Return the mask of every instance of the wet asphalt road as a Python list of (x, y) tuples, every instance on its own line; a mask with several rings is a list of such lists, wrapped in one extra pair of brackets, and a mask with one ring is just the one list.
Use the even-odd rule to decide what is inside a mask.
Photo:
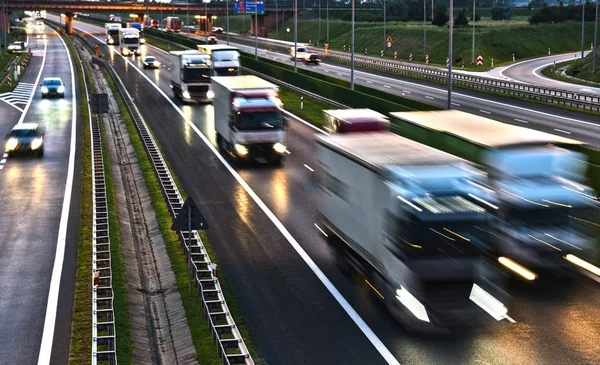
[[(188, 195), (194, 197), (211, 225), (208, 235), (220, 261), (222, 270), (233, 287), (246, 318), (267, 361), (271, 364), (379, 364), (385, 361), (298, 255), (287, 240), (214, 154), (167, 100), (173, 101), (168, 85), (169, 73), (167, 69), (143, 70), (144, 77), (134, 68), (141, 66), (139, 58), (129, 58), (130, 64), (101, 45), (101, 50), (109, 55), (119, 74), (126, 83)], [(303, 165), (316, 168), (312, 136), (315, 131), (299, 123), (291, 123), (288, 137), (289, 156), (282, 169), (254, 167), (235, 169), (278, 219), (398, 361), (403, 364), (551, 364), (592, 364), (600, 361), (600, 294), (597, 283), (582, 276), (566, 282), (541, 282), (532, 287), (517, 282), (510, 286), (513, 297), (509, 313), (516, 323), (502, 322), (484, 332), (448, 339), (428, 339), (407, 335), (380, 306), (364, 282), (343, 275), (336, 266), (334, 258), (314, 226), (315, 204), (314, 174)], [(174, 103), (214, 145), (212, 106), (184, 106)], [(101, 28), (77, 22), (75, 27), (93, 33), (99, 40), (85, 35), (92, 44), (102, 42)], [(151, 52), (165, 65), (170, 64), (164, 53), (152, 48)], [(548, 122), (538, 118), (532, 120), (531, 127)], [(166, 97), (150, 84), (156, 83)], [(596, 134), (587, 133), (588, 137), (597, 141)]]

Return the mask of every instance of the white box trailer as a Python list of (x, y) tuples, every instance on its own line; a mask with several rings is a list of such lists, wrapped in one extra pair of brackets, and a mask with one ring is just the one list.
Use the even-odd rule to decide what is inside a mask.
[(119, 47), (121, 54), (125, 56), (134, 55), (140, 55), (140, 39), (139, 30), (132, 28), (119, 28), (118, 32), (119, 36)]
[[(469, 163), (459, 158), (388, 132), (317, 135), (317, 153), (319, 164), (316, 170), (320, 187), (318, 198), (318, 226), (336, 250), (343, 266), (349, 264), (366, 277), (372, 287), (394, 315), (407, 327), (427, 331), (447, 330), (454, 327), (485, 323), (490, 315), (497, 320), (504, 319), (507, 309), (490, 292), (498, 297), (502, 294), (490, 266), (482, 257), (491, 240), (488, 232), (495, 203), (494, 198), (484, 186), (486, 177)], [(482, 298), (488, 298), (493, 306), (482, 304)]]
[(214, 93), (215, 128), (219, 147), (236, 159), (242, 161), (257, 161), (279, 163), (283, 161), (285, 150), (285, 130), (282, 118), (282, 104), (278, 96), (279, 87), (254, 75), (245, 75), (243, 76), (220, 76), (212, 78), (212, 85)]

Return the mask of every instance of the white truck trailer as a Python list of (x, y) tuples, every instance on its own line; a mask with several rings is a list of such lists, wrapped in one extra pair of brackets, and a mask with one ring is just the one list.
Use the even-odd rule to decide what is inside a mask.
[(106, 43), (109, 45), (118, 45), (119, 43), (119, 29), (121, 29), (121, 24), (119, 23), (105, 23), (105, 27)]
[(320, 135), (316, 138), (319, 163), (316, 168), (319, 185), (317, 225), (337, 253), (339, 263), (346, 269), (352, 268), (358, 271), (395, 317), (408, 329), (426, 332), (445, 332), (457, 327), (484, 325), (506, 317), (507, 310), (502, 302), (506, 299), (490, 264), (484, 257), (483, 251), (489, 248), (491, 211), (497, 208), (493, 195), (484, 186), (486, 177), (469, 163), (459, 158), (388, 132), (369, 132), (363, 133)]
[(134, 55), (140, 55), (140, 41), (139, 30), (132, 28), (119, 28), (118, 33), (119, 43), (119, 47), (121, 54), (125, 56)]
[(388, 117), (371, 109), (360, 108), (362, 109), (343, 109), (323, 110), (325, 120), (324, 129), (331, 133), (346, 133), (374, 131), (386, 131), (390, 130), (390, 123)]
[(286, 149), (285, 142), (285, 131), (282, 116), (282, 104), (278, 96), (279, 88), (273, 84), (253, 75), (245, 75), (243, 76), (221, 76), (212, 78), (212, 84), (214, 95), (215, 126), (218, 146), (237, 160), (244, 161), (258, 161), (276, 163), (282, 163)]
[(187, 50), (183, 51), (170, 51), (171, 65), (171, 82), (170, 86), (173, 90), (174, 96), (185, 103), (202, 102), (204, 103), (212, 101), (214, 95), (211, 89), (210, 66), (210, 56), (194, 50)]

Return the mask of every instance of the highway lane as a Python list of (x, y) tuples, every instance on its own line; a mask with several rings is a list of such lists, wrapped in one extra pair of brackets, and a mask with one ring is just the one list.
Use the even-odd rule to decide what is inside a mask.
[[(597, 87), (570, 83), (556, 80), (549, 78), (542, 74), (543, 69), (551, 65), (580, 58), (580, 53), (570, 53), (567, 54), (543, 57), (515, 63), (515, 64), (504, 68), (501, 72), (502, 75), (513, 80), (539, 86), (568, 90), (576, 92), (597, 94), (600, 93), (600, 88)], [(585, 54), (590, 53), (587, 50)]]
[[(65, 211), (65, 188), (69, 189), (68, 178), (72, 125), (73, 120), (71, 97), (73, 90), (70, 70), (65, 47), (57, 34), (48, 32), (46, 57), (44, 62), (44, 45), (31, 42), (34, 55), (31, 65), (22, 81), (36, 85), (40, 82), (37, 77), (60, 76), (66, 84), (66, 98), (58, 100), (42, 100), (37, 86), (30, 105), (19, 122), (40, 124), (46, 130), (45, 145), (45, 154), (43, 158), (19, 156), (9, 157), (0, 173), (0, 230), (3, 238), (0, 242), (0, 345), (0, 364), (23, 364), (48, 363), (65, 364), (68, 360), (70, 337), (71, 308), (74, 280), (79, 208), (78, 189), (74, 193), (76, 198), (66, 202), (71, 211)], [(12, 126), (2, 124), (1, 133), (8, 132)], [(53, 336), (56, 340), (53, 355), (50, 359)], [(53, 317), (59, 319), (59, 324), (47, 323)], [(55, 304), (60, 294), (60, 308)], [(47, 342), (41, 346), (43, 334)], [(59, 293), (57, 284), (64, 285)], [(71, 172), (79, 176), (78, 168)], [(62, 280), (58, 277), (57, 273), (62, 274)]]
[[(458, 364), (480, 362), (495, 364), (522, 363), (592, 363), (598, 360), (597, 314), (599, 310), (594, 303), (600, 299), (594, 283), (584, 277), (570, 284), (569, 288), (556, 283), (543, 283), (534, 288), (516, 285), (515, 298), (510, 314), (518, 322), (514, 324), (503, 323), (488, 332), (451, 340), (434, 341), (407, 336), (374, 300), (365, 284), (342, 275), (335, 265), (335, 261), (314, 226), (314, 173), (305, 166), (316, 168), (313, 152), (312, 129), (295, 123), (290, 126), (289, 145), (290, 154), (283, 169), (257, 168), (240, 168), (239, 173), (281, 221), (348, 301), (401, 363), (454, 363)], [(180, 179), (199, 195), (210, 199), (206, 204), (212, 208), (230, 197), (216, 195), (214, 184), (223, 185), (221, 180), (206, 180), (206, 165), (219, 168), (212, 155), (208, 155), (209, 162), (195, 160), (189, 163), (189, 155), (201, 156), (195, 152), (198, 142), (193, 130), (179, 124), (178, 118), (165, 118), (158, 114), (167, 104), (154, 97), (152, 89), (136, 76), (128, 63), (127, 79), (138, 100), (146, 100), (140, 106), (158, 137), (171, 163), (190, 166), (175, 169)], [(182, 106), (182, 110), (214, 144), (211, 106)], [(254, 212), (251, 208), (252, 203), (242, 191), (236, 193), (238, 198), (238, 214), (244, 222), (253, 222)], [(168, 69), (158, 71), (148, 70), (143, 73), (157, 83), (163, 92), (168, 92)], [(293, 257), (277, 243), (271, 243), (282, 261), (295, 262)], [(217, 251), (223, 265), (229, 265), (229, 259), (237, 260), (236, 256), (218, 246)], [(265, 330), (265, 324), (256, 324), (256, 315), (266, 321), (268, 317), (263, 313), (249, 313), (249, 319), (254, 329)], [(259, 336), (265, 336), (259, 344), (273, 350), (286, 351), (273, 343), (271, 338), (263, 332)], [(222, 212), (213, 216), (217, 221), (230, 218), (230, 213)], [(329, 335), (316, 327), (311, 327), (310, 334)], [(152, 51), (165, 64), (169, 63), (160, 51)], [(270, 276), (270, 286), (279, 290), (279, 284)], [(234, 230), (243, 232), (246, 227), (233, 223)], [(267, 296), (268, 300), (279, 300), (272, 293)], [(120, 63), (119, 56), (115, 56), (115, 63)], [(362, 363), (357, 358), (350, 363)], [(188, 147), (179, 146), (183, 140)], [(241, 292), (249, 295), (246, 287)], [(238, 222), (234, 214), (232, 222)], [(245, 235), (236, 238), (246, 240)]]

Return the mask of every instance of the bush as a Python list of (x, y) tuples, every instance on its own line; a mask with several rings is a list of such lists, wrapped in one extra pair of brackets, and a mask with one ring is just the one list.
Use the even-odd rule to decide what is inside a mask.
[[(561, 6), (555, 6), (551, 7), (545, 6), (538, 10), (530, 17), (529, 22), (531, 24), (556, 23), (571, 21), (581, 21), (581, 5)], [(594, 19), (595, 15), (595, 4), (588, 2), (585, 6), (585, 19)]]
[(434, 16), (432, 22), (433, 25), (439, 26), (443, 26), (447, 24), (449, 20), (449, 18), (447, 14), (448, 11), (446, 3), (442, 2), (438, 2), (435, 7)]
[(454, 26), (459, 27), (464, 27), (468, 26), (469, 22), (463, 9), (457, 15), (457, 16), (454, 20)]
[(512, 10), (510, 7), (506, 7), (494, 6), (490, 11), (491, 15), (491, 19), (495, 21), (504, 20), (510, 20), (512, 16)]

